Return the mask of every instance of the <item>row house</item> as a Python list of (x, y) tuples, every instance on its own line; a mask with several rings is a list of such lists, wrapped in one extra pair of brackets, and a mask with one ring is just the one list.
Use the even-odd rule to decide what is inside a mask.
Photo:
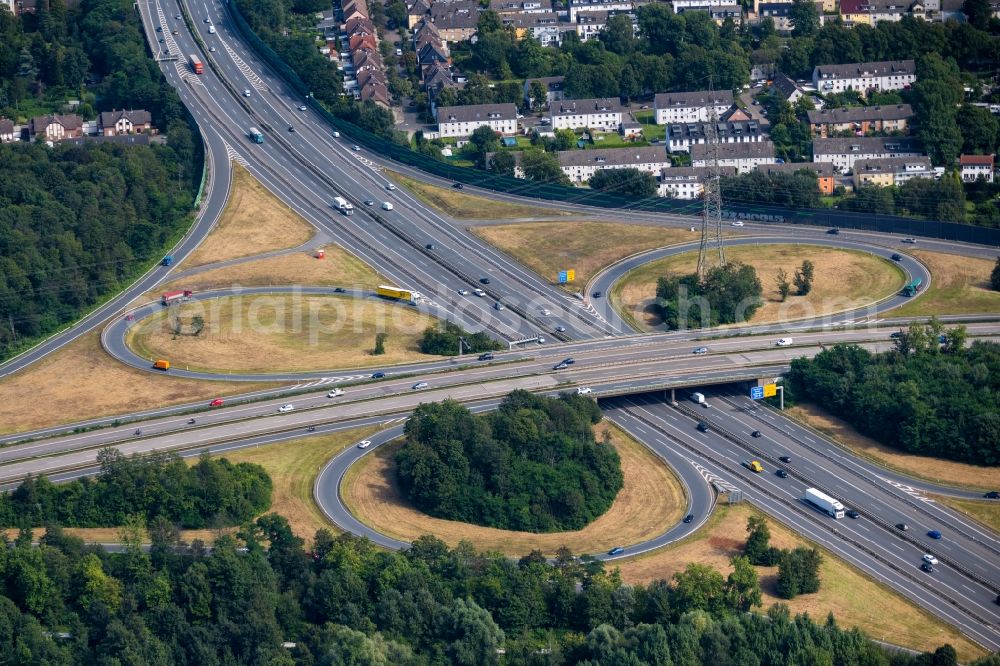
[(853, 169), (853, 182), (856, 189), (866, 186), (877, 186), (884, 187), (902, 184), (911, 179), (921, 177), (934, 179), (937, 175), (931, 165), (929, 158), (922, 156), (915, 157), (899, 157), (856, 160)]
[(440, 137), (466, 137), (470, 135), (478, 128), (482, 126), (488, 126), (496, 133), (504, 135), (516, 135), (518, 126), (516, 105), (512, 103), (502, 103), (500, 104), (489, 104), (441, 107), (436, 108), (436, 115)]
[(673, 123), (708, 122), (713, 112), (716, 117), (722, 116), (733, 104), (733, 96), (731, 91), (697, 91), (689, 92), (658, 93), (654, 96), (654, 111), (656, 124), (663, 125)]
[(900, 22), (905, 15), (922, 19), (926, 18), (927, 8), (925, 3), (921, 0), (840, 0), (840, 18), (849, 27), (860, 25), (868, 25), (874, 27), (879, 23), (886, 22)]
[[(675, 123), (667, 126), (666, 131), (667, 152), (690, 152), (691, 146), (706, 143), (709, 127), (708, 123)], [(720, 121), (715, 124), (715, 128), (719, 143), (743, 143), (764, 141), (768, 135), (761, 128), (758, 122), (753, 120), (746, 121)]]
[(812, 136), (825, 138), (832, 134), (843, 132), (850, 132), (861, 136), (875, 132), (906, 132), (909, 120), (914, 116), (912, 107), (908, 104), (837, 108), (808, 111), (807, 116)]
[(344, 86), (357, 100), (374, 102), (388, 109), (391, 105), (391, 95), (388, 89), (386, 72), (380, 51), (377, 29), (370, 17), (365, 0), (342, 0), (341, 4), (344, 20), (343, 29), (351, 66), (353, 70), (353, 79), (345, 78)]
[(150, 112), (143, 110), (114, 110), (110, 112), (102, 112), (99, 116), (99, 130), (102, 135), (108, 136), (147, 133), (152, 131), (151, 118)]
[(414, 2), (408, 3), (407, 18), (408, 23), (407, 27), (411, 31), (426, 18), (430, 18), (431, 6), (430, 0), (412, 0)]
[(465, 41), (469, 39), (475, 34), (479, 15), (479, 4), (471, 0), (461, 0), (454, 2), (437, 2), (431, 5), (430, 17), (445, 42), (454, 43)]
[(624, 110), (619, 98), (607, 98), (603, 99), (565, 100), (550, 105), (550, 114), (551, 126), (553, 130), (590, 128), (605, 131), (617, 131), (622, 123)]
[(900, 90), (908, 88), (916, 81), (916, 68), (914, 59), (894, 61), (844, 64), (840, 65), (819, 65), (814, 68), (812, 79), (816, 90), (824, 94), (845, 92), (850, 89), (863, 94), (870, 90)]
[[(710, 175), (710, 170), (705, 167), (673, 167), (662, 169), (659, 176), (658, 195), (662, 197), (669, 197), (684, 200), (692, 200), (701, 198), (704, 192), (704, 182)], [(736, 169), (732, 167), (721, 167), (718, 174), (722, 177), (736, 176)]]
[(568, 18), (571, 23), (576, 23), (578, 18), (581, 14), (594, 13), (604, 13), (605, 15), (609, 12), (630, 12), (634, 10), (636, 4), (631, 0), (569, 0), (568, 5)]
[(573, 23), (569, 24), (571, 29), (560, 31), (560, 40), (564, 31), (575, 31), (582, 42), (597, 38), (606, 27), (609, 19), (618, 14), (624, 14), (628, 16), (632, 24), (634, 34), (638, 33), (637, 17), (630, 10), (611, 10), (605, 11), (580, 12)]
[(544, 105), (548, 105), (556, 101), (560, 101), (564, 99), (564, 76), (554, 76), (552, 77), (542, 77), (531, 79), (526, 79), (524, 85), (524, 100), (530, 106), (536, 105), (543, 100), (534, 100), (531, 96), (532, 83), (539, 82), (545, 91)]
[(552, 0), (490, 0), (489, 9), (501, 16), (510, 15), (518, 15), (548, 13), (553, 13)]
[(342, 0), (341, 5), (344, 23), (353, 19), (370, 19), (370, 16), (366, 0)]
[(728, 17), (738, 24), (742, 23), (742, 7), (733, 0), (672, 0), (671, 4), (675, 13), (679, 14), (689, 11), (700, 11), (709, 13), (714, 22), (721, 25)]
[(665, 168), (670, 167), (671, 162), (662, 146), (646, 146), (609, 149), (559, 151), (557, 155), (562, 170), (575, 185), (587, 182), (599, 170), (630, 168), (657, 175)]
[(772, 20), (775, 28), (778, 32), (787, 33), (791, 31), (794, 26), (791, 17), (792, 4), (787, 2), (762, 2), (758, 4), (758, 10), (756, 16), (757, 20), (769, 18)]
[(836, 186), (835, 174), (832, 164), (824, 162), (818, 163), (792, 163), (770, 164), (759, 167), (764, 174), (792, 174), (802, 171), (807, 171), (815, 175), (817, 179), (817, 186), (821, 194), (828, 196), (833, 194)]
[(503, 15), (501, 18), (504, 25), (514, 30), (517, 39), (528, 37), (538, 40), (543, 46), (559, 47), (562, 43), (564, 35), (568, 32), (577, 32), (577, 27), (561, 21), (555, 12), (547, 12), (543, 13), (532, 13), (517, 15)]
[(774, 145), (769, 139), (760, 142), (719, 144), (715, 146), (710, 146), (706, 144), (699, 144), (691, 147), (692, 166), (699, 167), (707, 167), (716, 154), (719, 167), (734, 167), (739, 174), (748, 173), (763, 165), (776, 163)]
[(428, 20), (423, 20), (417, 26), (413, 34), (414, 50), (418, 55), (419, 61), (419, 54), (429, 45), (433, 46), (435, 51), (442, 53), (447, 57), (450, 57), (449, 49), (439, 31), (434, 23)]
[(61, 115), (57, 113), (33, 118), (29, 121), (29, 134), (32, 139), (42, 141), (59, 141), (71, 138), (80, 138), (83, 134), (83, 118), (75, 114)]
[(769, 92), (778, 94), (792, 106), (804, 95), (804, 92), (795, 81), (781, 72), (776, 72), (773, 77), (769, 88)]
[(970, 155), (962, 154), (959, 159), (961, 178), (963, 182), (974, 182), (982, 177), (986, 182), (991, 183), (994, 181), (994, 155)]
[(0, 118), (0, 143), (8, 143), (16, 140), (20, 140), (20, 131), (16, 129), (13, 121), (6, 118)]
[(878, 159), (900, 157), (918, 157), (924, 155), (919, 141), (912, 137), (858, 137), (856, 138), (837, 138), (815, 139), (813, 143), (813, 163), (828, 162), (832, 164), (835, 170), (841, 173), (850, 173), (858, 159)]
[(362, 101), (371, 101), (387, 108), (391, 106), (391, 96), (388, 90), (388, 84), (386, 75), (384, 71), (380, 69), (368, 69), (358, 73), (356, 77), (358, 98)]

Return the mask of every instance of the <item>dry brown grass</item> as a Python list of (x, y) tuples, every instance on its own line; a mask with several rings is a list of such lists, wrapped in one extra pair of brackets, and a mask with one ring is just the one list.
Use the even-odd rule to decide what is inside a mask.
[(378, 274), (362, 261), (336, 246), (323, 246), (327, 257), (319, 261), (310, 253), (294, 253), (261, 259), (210, 270), (170, 282), (147, 294), (147, 298), (157, 299), (163, 291), (182, 288), (198, 291), (221, 288), (280, 285), (341, 286), (352, 288), (373, 288), (380, 283)]
[(931, 285), (925, 292), (894, 312), (894, 316), (988, 313), (1000, 312), (1000, 292), (992, 291), (989, 285), (990, 275), (996, 261), (929, 251), (918, 250), (912, 253), (929, 268), (932, 278)]
[(541, 534), (502, 530), (434, 518), (410, 507), (401, 497), (395, 482), (393, 458), (398, 446), (383, 446), (353, 465), (340, 490), (345, 503), (361, 521), (379, 531), (399, 539), (411, 541), (424, 534), (433, 534), (453, 546), (463, 539), (471, 541), (479, 550), (494, 550), (515, 556), (523, 555), (535, 549), (551, 555), (562, 545), (575, 552), (591, 552), (639, 542), (664, 532), (678, 522), (686, 506), (682, 487), (670, 469), (649, 450), (612, 425), (603, 423), (595, 428), (599, 433), (608, 427), (621, 458), (624, 486), (610, 509), (581, 531)]
[(996, 532), (1000, 533), (1000, 503), (996, 500), (970, 500), (934, 495), (930, 495), (936, 500), (970, 517)]
[[(120, 533), (120, 528), (63, 528), (63, 532), (69, 535), (79, 537), (89, 544), (96, 544), (117, 543), (121, 542)], [(194, 530), (180, 530), (181, 540), (189, 543), (197, 539), (211, 545), (219, 535), (236, 532), (236, 528), (225, 528), (217, 530), (204, 529)], [(32, 541), (38, 541), (45, 535), (46, 531), (45, 527), (40, 527), (32, 529)], [(11, 528), (10, 529), (0, 530), (10, 539), (16, 538), (19, 530)], [(150, 543), (149, 535), (143, 534), (143, 543)]]
[(189, 380), (145, 372), (128, 367), (109, 357), (100, 346), (98, 333), (93, 331), (22, 371), (0, 380), (0, 393), (17, 399), (0, 400), (0, 430), (5, 433), (22, 431), (98, 417), (131, 412), (257, 390), (280, 385), (268, 383), (241, 383)]
[(233, 181), (229, 200), (217, 225), (197, 249), (182, 263), (185, 269), (202, 265), (300, 245), (314, 235), (314, 229), (271, 193), (244, 168), (234, 164)]
[(335, 532), (340, 531), (322, 513), (314, 501), (312, 492), (315, 479), (321, 468), (335, 455), (352, 444), (373, 434), (378, 428), (369, 427), (304, 438), (291, 441), (226, 452), (223, 456), (234, 462), (248, 462), (261, 465), (271, 477), (273, 485), (271, 512), (279, 514), (287, 519), (295, 534), (310, 542), (319, 528), (325, 528)]
[(420, 182), (392, 171), (386, 171), (387, 175), (408, 189), (421, 201), (457, 219), (480, 219), (484, 220), (503, 219), (534, 218), (539, 216), (556, 217), (569, 214), (557, 210), (505, 202), (468, 194), (461, 193), (455, 189), (445, 188)]
[(847, 422), (827, 412), (814, 404), (802, 403), (785, 410), (786, 414), (818, 430), (854, 453), (887, 467), (915, 477), (944, 484), (981, 490), (996, 490), (1000, 476), (1000, 467), (980, 466), (902, 452), (885, 446), (874, 440), (859, 433)]
[[(904, 285), (904, 273), (890, 262), (863, 252), (804, 245), (783, 245), (765, 244), (758, 246), (734, 246), (726, 249), (726, 260), (754, 266), (763, 286), (765, 303), (749, 321), (754, 324), (791, 320), (839, 312), (862, 306), (895, 293)], [(661, 323), (658, 313), (645, 309), (648, 302), (656, 296), (656, 279), (669, 273), (694, 273), (698, 254), (690, 252), (651, 262), (630, 273), (616, 284), (610, 296), (613, 305), (630, 321), (634, 322), (644, 331)], [(815, 279), (811, 292), (805, 296), (790, 296), (783, 304), (778, 293), (776, 274), (779, 269), (785, 269), (790, 279), (804, 260), (811, 260), (815, 267)]]
[(576, 270), (576, 283), (567, 286), (577, 290), (583, 289), (588, 281), (603, 268), (640, 251), (697, 240), (698, 235), (687, 230), (607, 222), (576, 221), (572, 222), (559, 221), (476, 227), (470, 230), (488, 242), (512, 255), (523, 264), (551, 282), (557, 283), (559, 270), (572, 269)]
[[(763, 591), (763, 608), (778, 602), (787, 604), (793, 613), (808, 613), (814, 620), (822, 622), (831, 611), (842, 627), (857, 626), (873, 638), (920, 650), (932, 650), (945, 643), (953, 644), (963, 662), (986, 654), (952, 627), (935, 618), (894, 592), (869, 579), (838, 558), (825, 551), (820, 573), (822, 582), (820, 591), (791, 600), (779, 599), (775, 594), (777, 567), (757, 567)], [(691, 563), (707, 564), (727, 575), (731, 571), (730, 558), (741, 553), (745, 539), (747, 518), (756, 511), (747, 505), (717, 507), (717, 516), (691, 540), (619, 563), (623, 579), (631, 583), (646, 583), (659, 579), (668, 579)], [(808, 543), (775, 521), (769, 520), (773, 546), (791, 548)]]
[[(204, 316), (205, 328), (200, 335), (173, 335), (165, 311), (139, 322), (128, 334), (130, 347), (143, 357), (169, 359), (175, 366), (203, 370), (229, 370), (235, 372), (259, 372), (379, 366), (433, 358), (419, 352), (419, 337), (437, 320), (410, 307), (372, 299), (358, 299), (327, 296), (300, 296), (277, 294), (273, 296), (227, 297), (205, 302), (193, 301), (180, 305), (179, 318), (186, 327), (195, 315)], [(371, 352), (378, 331), (388, 332), (384, 355), (374, 356)]]

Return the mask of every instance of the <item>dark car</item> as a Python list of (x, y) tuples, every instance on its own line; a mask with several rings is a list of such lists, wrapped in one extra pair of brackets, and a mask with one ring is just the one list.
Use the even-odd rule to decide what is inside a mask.
[(487, 353), (480, 354), (478, 358), (479, 362), (480, 361), (494, 360), (494, 356), (492, 352), (485, 352)]
[(693, 514), (688, 514), (683, 520), (684, 523), (687, 524), (692, 522), (694, 518)]
[(827, 234), (832, 235), (838, 235), (841, 231), (837, 228), (830, 228), (827, 232)]
[(464, 184), (459, 182), (455, 182), (452, 187), (456, 189), (462, 189), (464, 188)]
[(763, 436), (759, 430), (756, 430), (752, 431), (751, 436), (754, 438), (759, 438)]
[(487, 285), (491, 283), (490, 278), (486, 277), (483, 277), (478, 280), (482, 284)]
[(921, 566), (922, 570), (928, 573), (933, 573), (934, 571), (934, 567), (930, 563), (924, 562)]
[(902, 256), (899, 254), (894, 253), (891, 257), (892, 260), (898, 262), (902, 261)]
[(340, 287), (336, 287), (334, 290), (335, 293), (345, 293), (346, 290), (344, 288)]
[(1000, 499), (1000, 491), (990, 491), (990, 492), (985, 493), (984, 498), (993, 499)]
[(856, 519), (860, 518), (860, 514), (858, 511), (854, 510), (849, 510), (844, 514), (848, 517), (853, 518), (851, 519)]
[(780, 459), (779, 460), (784, 463), (791, 463), (791, 457), (789, 456), (782, 456), (778, 458)]
[(296, 131), (294, 127), (293, 126), (289, 126), (288, 129), (288, 131), (293, 133)]
[(902, 333), (901, 331), (898, 331), (891, 333), (889, 337), (892, 339), (897, 339), (902, 337)]
[(429, 243), (425, 245), (425, 248), (428, 250), (434, 250), (435, 248), (434, 244), (433, 243)]
[(564, 359), (563, 359), (562, 363), (567, 365), (571, 365), (575, 363), (575, 359), (572, 357), (568, 357)]
[(907, 531), (909, 528), (907, 524), (905, 523), (898, 523), (894, 526), (898, 529), (903, 531)]
[(594, 291), (592, 295), (593, 298), (599, 298), (602, 296), (602, 292), (600, 291)]
[(383, 378), (385, 377), (385, 373), (380, 371), (374, 373), (370, 376), (374, 379), (378, 379)]
[(709, 430), (709, 426), (704, 422), (699, 422), (697, 426), (697, 429), (701, 432), (706, 432)]
[(618, 555), (624, 552), (624, 548), (622, 547), (615, 547), (608, 551), (608, 555), (615, 556), (613, 555)]
[(940, 531), (936, 530), (931, 530), (927, 532), (927, 536), (933, 539), (938, 540), (942, 539), (942, 535)]
[(784, 469), (779, 469), (774, 473), (780, 478), (787, 478), (788, 474)]

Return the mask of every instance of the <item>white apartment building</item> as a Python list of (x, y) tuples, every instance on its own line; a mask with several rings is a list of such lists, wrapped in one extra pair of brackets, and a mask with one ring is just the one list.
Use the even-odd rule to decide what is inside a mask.
[(994, 179), (994, 155), (968, 155), (962, 154), (959, 160), (961, 171), (961, 177), (963, 182), (974, 182), (981, 177), (991, 184)]
[(625, 12), (632, 11), (635, 7), (633, 0), (569, 0), (568, 11), (568, 18), (571, 23), (575, 23), (579, 14), (591, 12), (605, 12), (614, 11)]
[(856, 160), (863, 159), (867, 160), (900, 157), (918, 157), (923, 155), (919, 141), (912, 137), (858, 137), (854, 138), (818, 138), (813, 140), (813, 162), (828, 162), (833, 164), (835, 171), (842, 173), (852, 172)]
[(518, 129), (516, 104), (511, 103), (440, 107), (436, 111), (440, 137), (463, 137), (471, 135), (477, 128), (485, 125), (491, 127), (495, 132), (505, 135), (515, 135)]
[[(691, 200), (700, 198), (704, 191), (704, 181), (708, 174), (708, 169), (704, 167), (674, 167), (661, 170), (659, 178), (658, 195), (662, 197), (670, 196), (677, 199)], [(721, 167), (720, 176), (732, 176), (736, 174), (736, 169), (732, 167)]]
[(589, 128), (609, 132), (618, 130), (623, 118), (623, 108), (618, 98), (607, 98), (603, 99), (563, 100), (550, 104), (550, 117), (552, 130)]
[(716, 117), (722, 116), (733, 104), (732, 91), (696, 91), (690, 92), (660, 93), (655, 95), (654, 102), (655, 120), (656, 124), (687, 123), (707, 122), (710, 117), (710, 109), (714, 109)]
[(905, 157), (856, 160), (853, 169), (853, 182), (856, 189), (870, 184), (878, 186), (900, 185), (911, 179), (920, 177), (927, 178), (936, 178), (937, 174), (931, 164), (929, 158), (922, 156), (918, 157)]
[(692, 167), (707, 167), (712, 157), (712, 147), (718, 150), (718, 163), (720, 167), (734, 167), (738, 173), (743, 174), (755, 170), (761, 165), (772, 164), (776, 163), (774, 145), (769, 139), (761, 142), (720, 144), (714, 147), (704, 144), (695, 145), (691, 147)]
[(851, 89), (862, 94), (869, 90), (901, 90), (910, 86), (916, 81), (916, 69), (914, 60), (892, 61), (844, 64), (842, 65), (820, 65), (815, 67), (812, 78), (816, 90), (823, 94), (841, 93)]
[[(690, 152), (691, 146), (706, 143), (707, 131), (709, 127), (708, 123), (675, 123), (667, 126), (666, 131), (667, 152)], [(759, 142), (764, 141), (768, 136), (760, 127), (759, 123), (753, 119), (748, 121), (721, 121), (716, 123), (716, 133), (720, 143), (736, 143)]]

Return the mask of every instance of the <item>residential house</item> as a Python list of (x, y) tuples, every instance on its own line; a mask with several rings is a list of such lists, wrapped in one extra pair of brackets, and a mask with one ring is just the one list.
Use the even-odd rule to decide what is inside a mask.
[(52, 114), (48, 115), (32, 118), (29, 124), (29, 134), (34, 140), (51, 141), (58, 141), (70, 138), (76, 138), (82, 136), (83, 119), (79, 115), (71, 114), (63, 115)]
[(550, 104), (550, 113), (552, 130), (590, 128), (608, 132), (618, 130), (622, 122), (624, 110), (618, 98), (607, 98), (603, 99), (563, 100)]
[(459, 87), (450, 68), (442, 65), (434, 64), (423, 68), (423, 87), (433, 101), (443, 89), (450, 88), (455, 88)]
[(19, 136), (16, 137), (14, 122), (6, 118), (0, 118), (0, 143), (14, 142), (15, 138), (19, 139)]
[(855, 137), (853, 138), (818, 138), (813, 141), (813, 163), (830, 162), (838, 173), (850, 173), (857, 159), (877, 159), (897, 157), (918, 157), (923, 155), (919, 140), (912, 137)]
[(531, 93), (532, 83), (537, 81), (545, 88), (545, 94), (544, 105), (550, 104), (554, 101), (559, 101), (564, 99), (564, 76), (555, 76), (553, 77), (543, 77), (532, 79), (526, 79), (524, 86), (524, 98), (527, 103), (536, 104), (539, 102), (532, 100)]
[(711, 115), (710, 111), (714, 110), (715, 116), (718, 117), (725, 113), (733, 104), (733, 96), (731, 91), (703, 91), (662, 93), (656, 94), (654, 99), (655, 123), (663, 125), (671, 123), (707, 122)]
[(489, 9), (502, 16), (507, 15), (518, 15), (538, 13), (552, 13), (552, 0), (490, 0)]
[[(658, 192), (661, 197), (670, 197), (685, 200), (693, 200), (702, 197), (704, 190), (704, 181), (709, 175), (709, 169), (705, 167), (673, 167), (660, 170)], [(721, 167), (718, 174), (723, 177), (736, 175), (736, 169), (732, 167)]]
[(763, 165), (776, 163), (774, 145), (769, 139), (760, 142), (742, 143), (730, 143), (711, 146), (704, 144), (696, 144), (691, 147), (692, 166), (699, 167), (706, 167), (713, 158), (713, 152), (717, 151), (719, 167), (733, 167), (741, 174), (750, 172)]
[(571, 23), (576, 23), (579, 15), (582, 13), (592, 13), (601, 12), (606, 13), (610, 11), (625, 12), (630, 12), (634, 10), (634, 4), (633, 0), (568, 0), (568, 18)]
[(414, 0), (409, 4), (407, 13), (408, 29), (413, 30), (413, 28), (430, 15), (430, 2), (427, 0)]
[(817, 185), (821, 194), (827, 196), (832, 195), (836, 186), (835, 176), (832, 164), (824, 162), (818, 163), (793, 163), (771, 164), (760, 167), (760, 170), (768, 175), (778, 173), (794, 173), (804, 170), (814, 173), (817, 178)]
[(778, 71), (773, 77), (770, 87), (771, 92), (775, 92), (781, 95), (789, 104), (794, 105), (804, 94), (800, 87), (790, 77)]
[(362, 49), (368, 49), (374, 51), (378, 49), (376, 34), (362, 33), (350, 35), (348, 42), (348, 49), (352, 52)]
[(779, 32), (786, 33), (791, 32), (793, 25), (791, 15), (792, 3), (780, 1), (762, 2), (755, 0), (755, 5), (757, 6), (756, 15), (758, 20), (769, 18), (773, 21), (775, 29)]
[(561, 45), (563, 36), (566, 32), (577, 31), (576, 27), (561, 21), (555, 12), (545, 12), (545, 13), (509, 14), (501, 16), (504, 25), (513, 29), (518, 40), (527, 37), (535, 38), (544, 46), (550, 46), (557, 47)]
[(580, 40), (584, 42), (589, 40), (598, 38), (600, 34), (605, 28), (609, 18), (613, 13), (605, 11), (597, 11), (593, 12), (580, 13), (576, 18), (574, 22), (576, 32)]
[(420, 49), (417, 54), (417, 61), (419, 65), (446, 64), (449, 62), (449, 55), (445, 48), (443, 43), (426, 42)]
[[(675, 123), (667, 126), (665, 138), (668, 152), (690, 152), (691, 146), (705, 143), (709, 127), (708, 123)], [(716, 133), (720, 143), (735, 143), (758, 142), (764, 141), (767, 137), (757, 121), (718, 121), (715, 125)]]
[(853, 169), (853, 182), (856, 189), (865, 186), (887, 186), (900, 185), (911, 179), (919, 177), (934, 179), (937, 175), (931, 165), (929, 158), (920, 156), (918, 157), (901, 157), (870, 159), (859, 159), (855, 161)]
[(994, 155), (968, 155), (964, 154), (960, 156), (959, 162), (961, 170), (961, 177), (963, 182), (974, 182), (980, 178), (991, 184), (994, 180)]
[(341, 4), (343, 15), (343, 20), (346, 22), (358, 18), (370, 18), (366, 0), (342, 0)]
[(598, 170), (631, 168), (657, 175), (664, 169), (670, 167), (671, 162), (662, 146), (648, 146), (644, 147), (631, 147), (608, 149), (559, 151), (557, 155), (562, 170), (573, 183), (580, 184), (588, 181)]
[(864, 95), (868, 90), (901, 90), (907, 88), (916, 81), (916, 66), (913, 60), (842, 64), (844, 65), (819, 65), (814, 68), (812, 79), (817, 91), (824, 94), (845, 92), (849, 88)]
[(455, 2), (436, 2), (431, 5), (431, 20), (435, 25), (443, 40), (450, 43), (462, 42), (469, 39), (475, 34), (479, 13), (479, 4), (472, 0), (460, 0)]
[[(320, 13), (320, 19), (316, 25), (317, 31), (326, 39), (335, 38), (339, 33), (341, 22), (337, 19), (333, 10), (327, 10)], [(3, 0), (0, 0), (1, 5)]]
[(433, 44), (448, 53), (447, 47), (437, 28), (434, 23), (429, 20), (424, 20), (419, 23), (413, 35), (414, 44), (414, 48), (417, 53), (427, 44)]
[(150, 132), (152, 128), (150, 112), (143, 110), (119, 110), (121, 111), (103, 112), (99, 115), (99, 129), (101, 134), (108, 136), (143, 133)]
[(840, 6), (840, 17), (848, 27), (864, 24), (874, 27), (880, 22), (900, 22), (904, 16), (911, 16), (924, 19), (926, 10), (923, 0), (839, 0)]
[(355, 17), (345, 22), (343, 26), (343, 31), (348, 38), (358, 34), (363, 35), (374, 35), (377, 39), (377, 31), (375, 26), (371, 19), (367, 17)]
[(460, 106), (438, 107), (436, 111), (440, 137), (465, 137), (471, 135), (479, 126), (488, 126), (498, 133), (505, 135), (513, 135), (517, 133), (517, 109), (515, 104), (511, 103)]
[(672, 0), (671, 4), (675, 13), (679, 14), (688, 11), (703, 11), (709, 13), (713, 20), (720, 25), (727, 18), (731, 18), (739, 25), (742, 21), (742, 9), (740, 5), (732, 0)]
[(898, 104), (861, 107), (836, 108), (808, 111), (807, 116), (812, 136), (825, 138), (832, 134), (843, 132), (850, 132), (860, 136), (875, 132), (906, 132), (908, 123), (914, 114), (910, 104)]

